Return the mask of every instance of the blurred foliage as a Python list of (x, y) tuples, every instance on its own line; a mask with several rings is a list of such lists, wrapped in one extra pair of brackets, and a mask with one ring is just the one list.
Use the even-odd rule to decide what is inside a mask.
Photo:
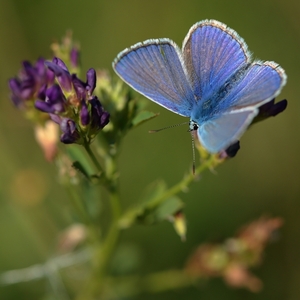
[[(182, 266), (192, 251), (202, 242), (217, 241), (231, 235), (239, 227), (265, 213), (282, 217), (285, 222), (279, 242), (268, 249), (264, 263), (255, 273), (264, 283), (264, 289), (256, 295), (244, 290), (229, 290), (221, 281), (215, 280), (194, 287), (152, 295), (144, 294), (136, 297), (143, 299), (240, 299), (299, 299), (300, 295), (300, 239), (300, 220), (298, 214), (300, 207), (299, 160), (300, 103), (298, 99), (299, 95), (300, 3), (292, 0), (283, 1), (273, 0), (244, 2), (236, 0), (228, 1), (143, 1), (130, 0), (122, 1), (45, 1), (0, 0), (0, 13), (1, 66), (0, 75), (0, 145), (0, 272), (27, 267), (47, 261), (59, 253), (61, 243), (60, 234), (70, 226), (74, 220), (65, 190), (58, 183), (58, 178), (54, 166), (45, 161), (41, 150), (36, 144), (31, 126), (13, 106), (8, 99), (7, 79), (16, 74), (24, 57), (34, 62), (38, 56), (50, 56), (49, 44), (60, 39), (68, 29), (73, 31), (74, 38), (79, 41), (82, 52), (83, 75), (89, 67), (111, 69), (111, 62), (120, 51), (135, 43), (149, 38), (168, 37), (180, 44), (191, 25), (205, 18), (213, 18), (221, 21), (237, 31), (245, 40), (255, 57), (278, 62), (286, 71), (289, 80), (278, 100), (285, 98), (289, 101), (287, 111), (275, 118), (254, 125), (241, 140), (241, 149), (236, 157), (217, 168), (217, 174), (205, 173), (190, 189), (188, 193), (179, 195), (185, 203), (184, 210), (188, 220), (187, 240), (183, 244), (167, 222), (152, 226), (136, 226), (124, 232), (120, 242), (126, 256), (133, 263), (123, 268), (138, 270), (141, 275), (158, 270)], [(126, 136), (118, 159), (121, 167), (121, 190), (124, 210), (129, 207), (141, 196), (143, 188), (158, 178), (163, 178), (169, 187), (182, 178), (183, 172), (190, 172), (192, 159), (190, 135), (186, 133), (186, 128), (177, 128), (153, 135), (148, 135), (148, 130), (182, 122), (181, 118), (148, 101), (147, 110), (160, 114), (155, 120), (141, 125)], [(59, 299), (54, 295), (63, 295), (61, 299), (69, 299), (73, 297), (65, 292), (62, 279), (76, 289), (78, 281), (88, 266), (84, 264), (79, 268), (75, 266), (67, 269), (59, 276), (0, 287), (0, 299), (42, 299), (48, 290), (53, 294), (46, 299)], [(101, 220), (107, 221), (107, 215), (103, 212), (104, 208), (98, 208), (101, 213)], [(117, 261), (123, 254), (116, 253)], [(120, 268), (116, 273), (126, 272)], [(80, 247), (80, 238), (76, 247)]]

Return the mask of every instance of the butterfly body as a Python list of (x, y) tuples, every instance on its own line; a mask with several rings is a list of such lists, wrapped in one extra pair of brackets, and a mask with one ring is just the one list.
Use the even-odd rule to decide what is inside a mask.
[(284, 70), (277, 64), (273, 62), (252, 61), (248, 48), (243, 39), (233, 30), (229, 28), (224, 24), (214, 20), (204, 20), (192, 26), (183, 42), (182, 51), (171, 39), (154, 39), (139, 43), (121, 52), (112, 64), (118, 75), (133, 88), (151, 100), (171, 111), (185, 117), (190, 117), (190, 130), (197, 130), (198, 137), (202, 145), (210, 152), (215, 153), (225, 149), (240, 138), (258, 112), (258, 107), (276, 97), (286, 82), (286, 76)]

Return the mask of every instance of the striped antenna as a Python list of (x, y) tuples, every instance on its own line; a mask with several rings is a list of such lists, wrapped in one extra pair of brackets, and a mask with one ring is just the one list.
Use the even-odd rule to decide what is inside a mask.
[(182, 123), (176, 124), (169, 126), (159, 129), (153, 130), (149, 130), (149, 133), (154, 133), (167, 129), (177, 127), (183, 125), (189, 124), (189, 122), (186, 122)]

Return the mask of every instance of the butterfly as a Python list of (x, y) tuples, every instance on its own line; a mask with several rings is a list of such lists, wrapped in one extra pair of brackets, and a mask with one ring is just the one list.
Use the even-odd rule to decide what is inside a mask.
[(246, 44), (237, 32), (217, 20), (203, 20), (193, 25), (184, 40), (181, 51), (176, 43), (167, 38), (151, 39), (136, 44), (120, 52), (113, 62), (113, 67), (116, 73), (131, 87), (154, 102), (179, 115), (190, 118), (189, 125), (190, 132), (196, 130), (199, 141), (209, 152), (214, 153), (220, 152), (239, 140), (257, 114), (260, 106), (270, 101), (278, 95), (285, 84), (287, 77), (284, 70), (277, 63), (270, 61), (253, 60)]

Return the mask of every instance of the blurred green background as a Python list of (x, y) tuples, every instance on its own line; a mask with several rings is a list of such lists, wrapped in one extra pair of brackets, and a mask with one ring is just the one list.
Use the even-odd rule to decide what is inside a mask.
[[(256, 58), (277, 61), (286, 71), (289, 81), (277, 100), (288, 99), (289, 103), (284, 113), (252, 127), (242, 139), (240, 151), (237, 156), (219, 167), (216, 173), (206, 172), (199, 181), (193, 184), (188, 192), (180, 196), (186, 201), (185, 213), (188, 221), (187, 241), (182, 243), (169, 223), (165, 222), (151, 227), (137, 226), (122, 234), (122, 243), (138, 246), (141, 256), (143, 273), (175, 267), (181, 267), (192, 250), (199, 244), (206, 241), (217, 241), (233, 235), (240, 226), (263, 215), (284, 217), (285, 223), (277, 242), (267, 249), (264, 264), (254, 273), (264, 281), (264, 289), (258, 294), (228, 288), (220, 279), (213, 280), (197, 289), (193, 288), (154, 295), (143, 295), (140, 299), (290, 299), (300, 299), (300, 138), (300, 83), (300, 2), (295, 0), (233, 1), (212, 0), (208, 1), (192, 0), (145, 1), (131, 0), (120, 1), (38, 0), (27, 1), (17, 0), (0, 0), (0, 96), (0, 272), (41, 263), (55, 254), (58, 233), (70, 224), (71, 218), (66, 194), (57, 182), (55, 167), (44, 160), (42, 152), (36, 144), (31, 125), (11, 104), (6, 80), (18, 72), (21, 60), (28, 59), (34, 62), (40, 55), (50, 57), (49, 45), (53, 40), (61, 38), (69, 28), (73, 30), (75, 39), (81, 43), (83, 74), (89, 67), (111, 69), (111, 62), (120, 51), (133, 44), (150, 38), (169, 37), (180, 45), (188, 30), (196, 22), (209, 17), (223, 22), (235, 30), (243, 37)], [(163, 178), (170, 186), (191, 170), (192, 154), (190, 137), (184, 126), (152, 135), (148, 135), (148, 130), (183, 122), (182, 118), (150, 102), (148, 109), (160, 113), (159, 117), (131, 132), (125, 139), (120, 159), (122, 199), (124, 208), (136, 200), (146, 185), (158, 178)], [(49, 286), (47, 281), (42, 280), (0, 287), (0, 299), (42, 299)]]

